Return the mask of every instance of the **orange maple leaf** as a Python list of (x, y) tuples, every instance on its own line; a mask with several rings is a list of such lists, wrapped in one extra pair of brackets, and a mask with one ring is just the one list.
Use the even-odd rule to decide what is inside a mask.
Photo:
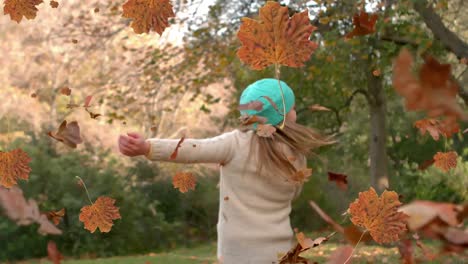
[(375, 24), (377, 20), (378, 16), (377, 14), (372, 14), (369, 18), (369, 14), (364, 11), (362, 11), (358, 14), (356, 13), (353, 17), (353, 23), (355, 27), (354, 28), (351, 32), (345, 35), (345, 38), (351, 38), (355, 36), (359, 36), (371, 34), (375, 32)]
[(80, 211), (79, 220), (84, 223), (84, 228), (88, 230), (93, 234), (97, 228), (103, 233), (111, 230), (113, 224), (113, 220), (117, 219), (121, 219), (119, 208), (114, 206), (115, 200), (111, 198), (103, 196), (100, 196), (93, 204), (88, 206), (84, 206)]
[(64, 217), (65, 213), (65, 209), (63, 207), (61, 210), (57, 211), (52, 211), (46, 212), (46, 215), (48, 219), (52, 221), (55, 225), (58, 225), (61, 219)]
[(297, 183), (303, 183), (308, 181), (308, 179), (312, 174), (312, 169), (310, 168), (305, 168), (298, 170), (291, 178), (292, 180)]
[(28, 19), (34, 19), (36, 16), (38, 10), (36, 6), (42, 3), (44, 1), (40, 0), (5, 0), (4, 5), (4, 13), (5, 15), (9, 14), (11, 19), (17, 22), (18, 24), (22, 20), (23, 16), (27, 18)]
[(72, 148), (76, 148), (78, 143), (79, 144), (83, 142), (82, 141), (80, 134), (80, 129), (78, 124), (76, 121), (70, 122), (67, 126), (67, 122), (65, 119), (61, 124), (57, 132), (54, 135), (52, 132), (48, 132), (48, 135), (53, 138), (59, 141)]
[(454, 151), (444, 153), (442, 152), (437, 152), (434, 156), (434, 165), (438, 168), (446, 172), (453, 168), (456, 168), (457, 164), (457, 153)]
[(178, 188), (180, 192), (184, 193), (191, 189), (191, 190), (195, 190), (196, 180), (192, 173), (180, 172), (173, 176), (173, 184), (174, 188)]
[(51, 241), (49, 241), (47, 246), (48, 258), (49, 260), (55, 264), (60, 264), (63, 257), (61, 253), (58, 250), (55, 242)]
[(28, 180), (31, 169), (28, 164), (31, 160), (31, 159), (26, 152), (20, 149), (15, 149), (9, 152), (4, 152), (0, 151), (0, 185), (9, 188), (16, 184), (18, 179)]
[(273, 135), (276, 131), (276, 128), (270, 124), (258, 124), (257, 127), (256, 134), (261, 137), (273, 137)]
[(155, 31), (161, 36), (163, 32), (169, 25), (168, 19), (175, 16), (172, 5), (169, 0), (128, 0), (123, 6), (123, 17), (129, 18), (133, 18), (134, 20), (131, 25), (134, 30), (134, 32), (138, 34), (147, 33), (151, 30)]
[(307, 10), (289, 17), (288, 8), (282, 6), (277, 2), (268, 1), (260, 10), (259, 15), (259, 20), (256, 20), (244, 17), (237, 35), (239, 39), (242, 43), (242, 47), (237, 52), (238, 57), (245, 63), (249, 65), (256, 70), (260, 70), (272, 64), (289, 66), (290, 67), (302, 67), (309, 58), (318, 45), (308, 39), (316, 28), (310, 24)]
[(456, 120), (451, 119), (447, 118), (441, 121), (441, 120), (430, 118), (419, 120), (414, 123), (414, 126), (419, 129), (421, 134), (424, 135), (427, 131), (435, 141), (438, 141), (441, 134), (442, 136), (449, 138), (454, 134), (460, 131), (459, 125)]
[(450, 69), (450, 64), (441, 64), (431, 57), (427, 57), (424, 64), (421, 68), (417, 79), (412, 73), (413, 59), (408, 49), (402, 49), (399, 55), (396, 59), (393, 68), (393, 85), (398, 94), (404, 97), (406, 101), (406, 109), (410, 111), (426, 111), (429, 117), (447, 116), (453, 119), (466, 119), (467, 115), (463, 111), (456, 101), (456, 96), (458, 92), (458, 86), (455, 82), (451, 80)]
[(375, 241), (379, 243), (387, 243), (397, 241), (400, 234), (406, 230), (406, 220), (408, 216), (402, 212), (398, 212), (398, 207), (400, 204), (398, 194), (393, 191), (384, 191), (380, 198), (372, 187), (371, 187), (368, 191), (359, 193), (359, 198), (349, 205), (349, 209), (351, 216), (351, 220), (355, 225), (363, 227), (367, 230)]

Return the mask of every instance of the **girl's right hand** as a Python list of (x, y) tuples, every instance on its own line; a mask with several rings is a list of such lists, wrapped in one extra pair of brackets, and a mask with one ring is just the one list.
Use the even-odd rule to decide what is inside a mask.
[(145, 138), (141, 135), (137, 133), (127, 133), (128, 136), (122, 135), (120, 135), (118, 141), (119, 151), (123, 154), (127, 156), (132, 157), (142, 155), (146, 155), (149, 153), (150, 149), (150, 143), (146, 142)]

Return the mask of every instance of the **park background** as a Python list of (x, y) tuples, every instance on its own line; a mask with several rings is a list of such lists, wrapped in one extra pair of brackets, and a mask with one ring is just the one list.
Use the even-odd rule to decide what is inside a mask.
[[(259, 78), (274, 77), (273, 67), (256, 72), (240, 61), (235, 52), (242, 46), (236, 35), (243, 17), (255, 18), (264, 0), (215, 1), (183, 0), (172, 1), (176, 16), (163, 34), (136, 34), (130, 26), (131, 21), (121, 16), (122, 1), (59, 1), (59, 8), (50, 8), (48, 0), (41, 4), (36, 18), (15, 23), (6, 15), (0, 16), (0, 101), (0, 150), (22, 147), (32, 158), (30, 180), (18, 183), (26, 197), (37, 201), (42, 212), (66, 208), (65, 218), (58, 226), (64, 233), (59, 236), (42, 236), (37, 233), (37, 225), (19, 226), (0, 214), (0, 262), (47, 257), (47, 242), (53, 239), (62, 254), (76, 258), (88, 258), (145, 254), (204, 245), (215, 241), (218, 204), (218, 165), (187, 165), (150, 162), (142, 157), (132, 159), (117, 153), (117, 139), (120, 134), (136, 131), (148, 137), (179, 138), (183, 135), (196, 138), (209, 137), (234, 129), (238, 124), (237, 98), (245, 87)], [(282, 68), (281, 77), (296, 93), (298, 122), (338, 137), (337, 145), (317, 150), (318, 157), (308, 159), (314, 174), (304, 186), (302, 194), (293, 204), (292, 225), (300, 230), (319, 233), (329, 226), (308, 206), (311, 199), (335, 219), (339, 219), (359, 193), (373, 186), (380, 192), (385, 184), (400, 194), (403, 204), (417, 199), (456, 203), (468, 201), (468, 147), (463, 138), (467, 123), (461, 123), (461, 131), (450, 138), (435, 141), (428, 135), (421, 135), (414, 123), (424, 115), (405, 111), (403, 99), (392, 88), (392, 63), (402, 47), (409, 48), (421, 64), (420, 54), (431, 54), (441, 62), (452, 64), (452, 75), (460, 85), (459, 102), (465, 110), (468, 103), (468, 66), (459, 59), (468, 57), (468, 2), (463, 0), (409, 1), (379, 1), (279, 1), (290, 8), (291, 14), (308, 8), (311, 22), (317, 29), (310, 38), (320, 45), (303, 68)], [(89, 233), (78, 219), (80, 208), (87, 202), (86, 193), (77, 183), (75, 176), (80, 176), (86, 184), (93, 199), (103, 194), (114, 198), (122, 216), (108, 233)], [(47, 132), (55, 131), (63, 119), (79, 121), (84, 143), (76, 149), (71, 149), (47, 136)], [(360, 7), (370, 12), (380, 12), (375, 34), (345, 39), (344, 35), (353, 29), (352, 17)], [(454, 150), (459, 154), (457, 167), (446, 173), (432, 166), (423, 166), (436, 152)], [(197, 179), (196, 190), (182, 194), (172, 186), (172, 175), (181, 170), (193, 172)], [(92, 111), (103, 115), (93, 120), (82, 108), (72, 111), (65, 106), (71, 101), (80, 104), (88, 94), (93, 96)], [(347, 175), (349, 187), (345, 192), (327, 179), (328, 171)], [(446, 30), (438, 33), (428, 24), (440, 17)], [(374, 145), (371, 134), (383, 138), (383, 144)], [(71, 98), (60, 94), (63, 87), (72, 89)], [(318, 111), (314, 105), (326, 107), (329, 111)], [(457, 37), (448, 36), (450, 31)]]

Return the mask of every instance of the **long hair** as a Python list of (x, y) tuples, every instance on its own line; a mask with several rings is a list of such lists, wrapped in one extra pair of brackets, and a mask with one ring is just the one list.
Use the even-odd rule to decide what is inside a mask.
[[(299, 170), (304, 168), (296, 168), (293, 163), (293, 159), (315, 155), (312, 150), (323, 146), (335, 143), (332, 136), (326, 136), (322, 135), (314, 129), (292, 122), (286, 122), (284, 128), (280, 129), (277, 125), (277, 129), (273, 136), (274, 137), (260, 137), (254, 133), (251, 148), (257, 156), (257, 170), (259, 174), (265, 169), (269, 172), (281, 172), (282, 175), (287, 175), (289, 179), (294, 180), (293, 178)], [(286, 149), (289, 149), (293, 156), (288, 156)]]

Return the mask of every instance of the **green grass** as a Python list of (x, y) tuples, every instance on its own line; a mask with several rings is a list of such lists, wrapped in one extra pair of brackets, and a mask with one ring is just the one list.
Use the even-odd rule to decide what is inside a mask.
[[(61, 263), (68, 264), (160, 264), (168, 263), (173, 264), (209, 264), (216, 263), (216, 243), (208, 243), (189, 249), (178, 249), (170, 252), (150, 253), (145, 255), (90, 259), (75, 259), (67, 258)], [(401, 263), (399, 252), (396, 247), (385, 247), (374, 245), (370, 245), (360, 244), (354, 252), (352, 260), (354, 264), (358, 263), (362, 264), (375, 263)], [(339, 247), (344, 244), (332, 240), (310, 250), (300, 255), (309, 258), (310, 262), (326, 263), (330, 255)], [(468, 263), (468, 259), (461, 256), (442, 256), (433, 261), (425, 261), (422, 263), (433, 263), (456, 264)], [(46, 259), (32, 260), (18, 262), (18, 264), (51, 263)], [(434, 253), (438, 252), (437, 245), (433, 243), (425, 243)], [(422, 252), (415, 248), (415, 257), (422, 258)]]

